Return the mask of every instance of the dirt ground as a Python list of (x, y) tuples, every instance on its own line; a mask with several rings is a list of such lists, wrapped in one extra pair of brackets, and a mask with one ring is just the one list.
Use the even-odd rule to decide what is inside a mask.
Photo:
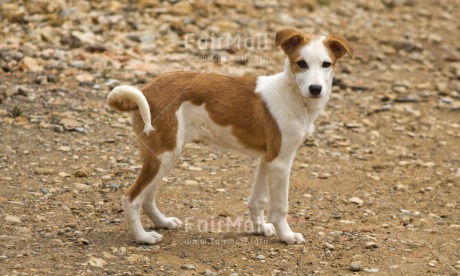
[[(0, 275), (146, 274), (229, 275), (281, 275), (308, 274), (343, 275), (376, 273), (382, 275), (460, 275), (460, 20), (460, 1), (367, 0), (351, 1), (179, 1), (133, 0), (128, 3), (115, 1), (4, 1), (0, 7)], [(157, 202), (164, 215), (177, 217), (187, 224), (178, 230), (158, 230), (165, 237), (159, 244), (150, 246), (136, 244), (127, 228), (120, 199), (139, 171), (137, 144), (131, 128), (129, 114), (116, 113), (106, 105), (105, 99), (110, 89), (119, 84), (140, 86), (161, 72), (187, 70), (237, 75), (253, 74), (264, 75), (281, 72), (284, 60), (282, 51), (273, 45), (273, 33), (284, 27), (293, 27), (308, 33), (338, 33), (348, 38), (354, 49), (356, 58), (339, 60), (333, 94), (324, 113), (316, 123), (316, 131), (299, 150), (291, 175), (289, 221), (293, 230), (304, 235), (306, 244), (289, 246), (272, 237), (254, 236), (242, 227), (249, 218), (246, 204), (257, 159), (201, 143), (187, 145), (177, 165), (161, 184)], [(223, 33), (260, 38), (256, 43), (218, 47), (209, 42)], [(143, 216), (144, 227), (152, 227), (151, 223)]]

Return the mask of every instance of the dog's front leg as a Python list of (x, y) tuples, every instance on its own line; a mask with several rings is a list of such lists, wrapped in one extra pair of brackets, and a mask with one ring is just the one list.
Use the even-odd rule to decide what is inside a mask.
[(292, 162), (286, 162), (275, 160), (267, 164), (269, 183), (268, 187), (270, 198), (270, 220), (274, 225), (276, 233), (280, 240), (288, 244), (300, 244), (305, 241), (301, 233), (294, 233), (291, 229), (287, 221), (288, 203), (289, 179)]
[(260, 160), (257, 167), (255, 174), (253, 186), (251, 195), (248, 201), (248, 207), (250, 211), (251, 218), (254, 224), (254, 232), (259, 235), (270, 236), (274, 235), (274, 228), (273, 224), (269, 223), (265, 223), (264, 213), (264, 209), (268, 201), (269, 194), (268, 191), (268, 177), (266, 168), (267, 164), (262, 160)]

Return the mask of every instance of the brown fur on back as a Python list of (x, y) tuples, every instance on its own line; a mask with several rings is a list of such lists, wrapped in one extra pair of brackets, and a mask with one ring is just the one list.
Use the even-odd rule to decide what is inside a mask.
[[(178, 121), (175, 114), (183, 102), (189, 102), (198, 106), (204, 105), (205, 109), (214, 123), (223, 126), (232, 126), (232, 132), (241, 144), (249, 148), (261, 151), (265, 153), (264, 161), (271, 161), (278, 155), (281, 145), (281, 133), (276, 122), (259, 94), (255, 90), (257, 77), (234, 77), (215, 74), (210, 74), (187, 72), (170, 72), (159, 76), (141, 89), (149, 103), (152, 119), (152, 126), (156, 129), (147, 136), (143, 131), (144, 125), (139, 112), (135, 112), (133, 118), (133, 127), (138, 136), (142, 158), (144, 163), (152, 160), (152, 155), (158, 155), (164, 152), (174, 150), (177, 145), (176, 140), (178, 128)], [(148, 182), (146, 182), (129, 192), (132, 199), (136, 197)]]

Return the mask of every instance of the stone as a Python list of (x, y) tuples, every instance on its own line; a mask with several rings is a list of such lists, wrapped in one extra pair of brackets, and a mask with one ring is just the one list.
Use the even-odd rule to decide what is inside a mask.
[(260, 260), (265, 260), (265, 256), (264, 255), (260, 255), (260, 254), (255, 257)]
[(365, 248), (370, 249), (378, 248), (378, 244), (374, 242), (368, 242), (365, 244)]
[(366, 268), (362, 270), (369, 273), (375, 273), (379, 272), (379, 269), (375, 268)]
[(199, 184), (199, 182), (194, 180), (185, 180), (184, 184), (188, 186), (194, 186)]
[(67, 146), (63, 146), (59, 147), (59, 150), (65, 152), (70, 152), (71, 150), (71, 148)]
[(20, 217), (13, 215), (6, 215), (5, 217), (5, 221), (12, 223), (20, 223), (22, 222)]
[(39, 72), (43, 71), (43, 67), (39, 65), (37, 60), (34, 58), (26, 56), (19, 62), (18, 67), (19, 69), (24, 71)]
[(197, 267), (193, 264), (184, 264), (180, 266), (182, 267), (181, 268), (185, 270), (196, 270)]
[(101, 258), (91, 257), (87, 263), (89, 265), (95, 267), (100, 268), (104, 267), (107, 263), (105, 260)]
[(75, 77), (77, 81), (79, 81), (81, 83), (92, 83), (94, 81), (94, 77), (90, 74), (86, 73), (82, 74), (80, 74)]
[(90, 189), (91, 187), (91, 186), (81, 183), (74, 183), (72, 184), (77, 191), (85, 191)]
[(328, 250), (332, 251), (335, 250), (335, 246), (333, 244), (329, 243), (328, 244), (327, 242), (323, 244), (323, 247)]
[(351, 271), (360, 271), (362, 268), (362, 262), (360, 261), (353, 261), (355, 262), (351, 262), (348, 268)]
[(364, 201), (362, 199), (355, 197), (353, 197), (349, 199), (349, 202), (354, 203), (359, 205), (363, 205)]

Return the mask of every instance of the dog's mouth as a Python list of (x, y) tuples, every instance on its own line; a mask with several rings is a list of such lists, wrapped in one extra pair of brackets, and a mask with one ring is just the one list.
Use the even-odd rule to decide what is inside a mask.
[(308, 95), (307, 94), (306, 98), (311, 99), (320, 99), (324, 97), (323, 95), (310, 95), (312, 94)]

